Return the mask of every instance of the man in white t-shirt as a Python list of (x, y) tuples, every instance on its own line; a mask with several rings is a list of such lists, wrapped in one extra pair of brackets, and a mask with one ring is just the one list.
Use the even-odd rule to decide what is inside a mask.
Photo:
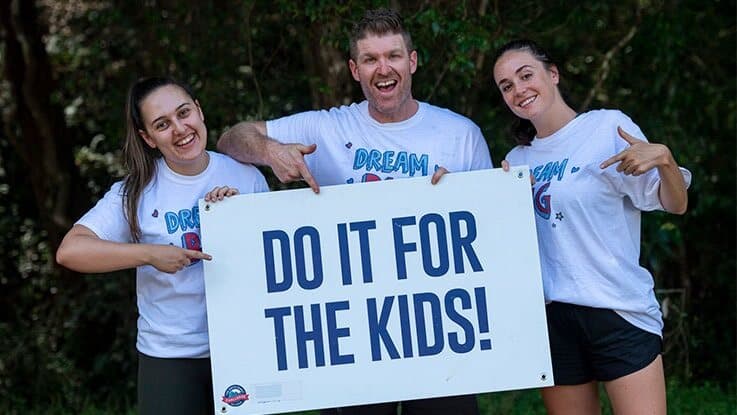
[(362, 102), (321, 111), (309, 111), (269, 121), (239, 123), (224, 133), (217, 144), (219, 150), (240, 161), (270, 166), (281, 182), (304, 180), (317, 194), (320, 185), (330, 185), (432, 174), (434, 183), (444, 171), (467, 171), (492, 167), (487, 145), (479, 128), (467, 118), (449, 111), (414, 99), (411, 90), (412, 74), (417, 70), (417, 52), (413, 49), (410, 35), (402, 27), (401, 17), (395, 12), (387, 10), (367, 11), (352, 33), (349, 65), (353, 78), (359, 82), (366, 99)]
[[(446, 171), (456, 172), (492, 168), (487, 144), (478, 126), (467, 118), (448, 110), (415, 100), (411, 91), (412, 74), (417, 70), (417, 54), (397, 12), (381, 9), (366, 12), (363, 19), (354, 26), (351, 36), (349, 65), (353, 78), (360, 83), (366, 101), (327, 110), (309, 111), (269, 121), (239, 123), (222, 135), (218, 143), (219, 150), (240, 161), (270, 166), (281, 182), (303, 180), (318, 194), (320, 185), (332, 185), (430, 175), (435, 184)], [(474, 415), (478, 413), (475, 396), (462, 396), (402, 402), (402, 415), (423, 414), (443, 414)], [(396, 414), (398, 402), (327, 410), (322, 414)]]

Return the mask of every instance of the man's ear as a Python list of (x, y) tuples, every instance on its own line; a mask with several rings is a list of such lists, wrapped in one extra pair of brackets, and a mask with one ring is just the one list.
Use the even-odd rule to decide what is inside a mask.
[(155, 141), (143, 130), (138, 129), (138, 133), (139, 135), (144, 141), (148, 146), (154, 149), (157, 148)]
[(418, 56), (416, 50), (414, 50), (409, 53), (410, 67), (410, 74), (414, 74), (417, 68), (418, 60)]
[(360, 82), (360, 79), (358, 71), (358, 66), (356, 62), (352, 59), (349, 59), (348, 64), (349, 64), (349, 68), (352, 76), (355, 81)]

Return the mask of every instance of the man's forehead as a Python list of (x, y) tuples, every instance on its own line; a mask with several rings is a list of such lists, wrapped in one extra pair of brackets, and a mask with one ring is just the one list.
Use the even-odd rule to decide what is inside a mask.
[(358, 40), (356, 45), (359, 53), (364, 53), (397, 49), (406, 50), (406, 45), (403, 36), (399, 33), (393, 33), (377, 34), (369, 32), (365, 36)]

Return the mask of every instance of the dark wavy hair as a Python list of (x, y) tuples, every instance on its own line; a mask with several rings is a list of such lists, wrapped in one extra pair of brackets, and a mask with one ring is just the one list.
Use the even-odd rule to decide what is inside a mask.
[(140, 79), (129, 87), (125, 111), (126, 117), (126, 135), (123, 149), (124, 163), (127, 172), (123, 184), (124, 213), (129, 225), (131, 236), (134, 242), (139, 242), (141, 237), (141, 231), (138, 218), (138, 206), (141, 195), (146, 186), (152, 179), (155, 173), (156, 165), (156, 160), (162, 156), (159, 150), (149, 147), (139, 135), (139, 131), (146, 131), (140, 107), (143, 100), (154, 91), (164, 86), (171, 85), (179, 87), (195, 101), (195, 97), (188, 86), (178, 81), (168, 77), (151, 77)]
[(357, 42), (371, 34), (380, 36), (388, 34), (401, 34), (405, 43), (408, 53), (414, 50), (411, 36), (404, 26), (402, 17), (397, 11), (385, 8), (372, 10), (367, 10), (361, 20), (354, 24), (350, 35), (349, 42), (350, 55), (353, 60), (357, 60)]
[[(509, 42), (498, 48), (495, 52), (493, 61), (495, 66), (498, 61), (506, 52), (513, 51), (522, 51), (527, 52), (544, 65), (547, 70), (550, 70), (552, 66), (556, 66), (560, 71), (560, 66), (556, 64), (550, 54), (534, 41), (527, 39), (518, 39)], [(512, 127), (512, 132), (517, 144), (529, 146), (537, 133), (535, 128), (530, 120), (520, 118), (515, 116), (516, 119)]]

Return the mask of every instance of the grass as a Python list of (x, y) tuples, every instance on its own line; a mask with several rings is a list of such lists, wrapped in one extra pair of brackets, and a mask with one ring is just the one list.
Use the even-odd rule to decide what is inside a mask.
[[(737, 415), (737, 395), (735, 391), (735, 385), (721, 387), (712, 383), (706, 383), (699, 385), (684, 385), (677, 381), (669, 381), (668, 386), (668, 415)], [(480, 415), (512, 415), (516, 414), (533, 415), (544, 415), (545, 411), (539, 393), (535, 390), (524, 390), (484, 394), (479, 396)], [(59, 404), (42, 407), (34, 404), (9, 407), (7, 402), (0, 402), (0, 414), (15, 415), (106, 415), (110, 414), (123, 415), (136, 415), (135, 407), (121, 408), (115, 405), (106, 406), (99, 401), (89, 402), (80, 410), (74, 410), (64, 407)], [(602, 393), (602, 415), (612, 415), (606, 396)], [(298, 412), (291, 415), (318, 415), (318, 411)]]
[[(730, 385), (724, 390), (718, 386), (710, 383), (698, 386), (689, 386), (683, 385), (676, 381), (672, 381), (667, 385), (668, 415), (737, 415), (737, 398), (735, 394), (735, 385)], [(502, 392), (479, 395), (479, 407), (481, 415), (546, 415), (541, 396), (537, 390), (523, 390), (519, 391)], [(612, 415), (607, 397), (602, 388), (600, 395), (602, 406), (602, 415)], [(301, 412), (297, 415), (317, 415), (318, 412)]]
[[(667, 403), (669, 415), (737, 415), (737, 395), (735, 391), (735, 385), (730, 385), (723, 389), (713, 383), (706, 383), (698, 386), (681, 384), (677, 381), (670, 381), (667, 388)], [(481, 415), (523, 414), (542, 415), (546, 414), (540, 395), (536, 390), (525, 390), (481, 395), (479, 399)], [(612, 415), (611, 408), (602, 386), (600, 396), (603, 415)]]

